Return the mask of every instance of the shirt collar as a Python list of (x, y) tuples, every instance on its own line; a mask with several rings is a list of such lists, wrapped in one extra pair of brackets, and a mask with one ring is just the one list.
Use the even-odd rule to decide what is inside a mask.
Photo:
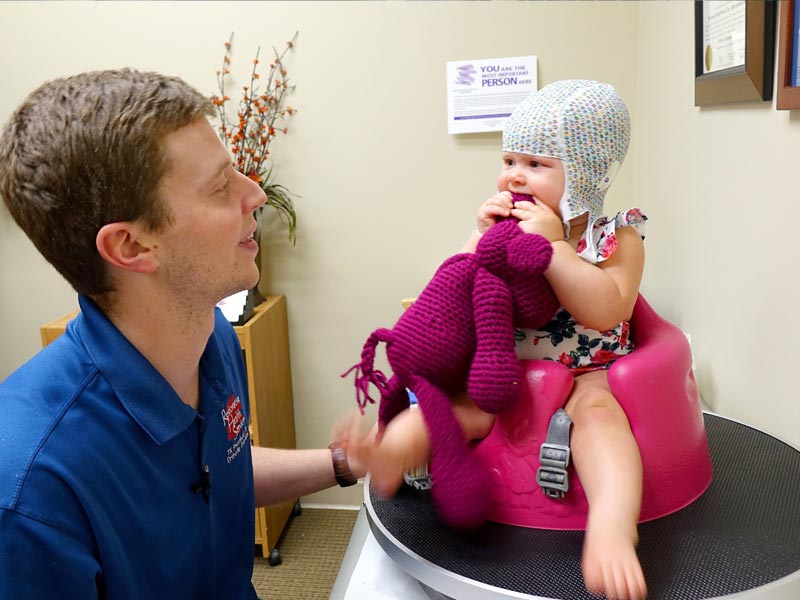
[(84, 296), (79, 296), (81, 313), (70, 326), (101, 374), (108, 383), (125, 409), (158, 445), (162, 445), (187, 429), (197, 417), (197, 412), (182, 401), (173, 388), (147, 359), (126, 338), (92, 300)]

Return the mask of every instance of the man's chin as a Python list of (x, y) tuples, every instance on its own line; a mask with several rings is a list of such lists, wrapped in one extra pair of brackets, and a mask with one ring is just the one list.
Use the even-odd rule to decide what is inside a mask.
[(252, 289), (257, 287), (260, 279), (260, 273), (257, 267), (253, 264), (252, 271), (242, 278), (238, 283), (239, 289), (235, 290), (233, 293), (240, 291)]

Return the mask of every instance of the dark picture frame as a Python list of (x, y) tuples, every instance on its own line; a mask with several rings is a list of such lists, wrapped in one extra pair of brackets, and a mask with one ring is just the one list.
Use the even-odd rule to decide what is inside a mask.
[(796, 61), (800, 60), (798, 56), (798, 28), (800, 28), (800, 19), (797, 18), (800, 5), (796, 0), (785, 0), (781, 3), (778, 31), (778, 58), (777, 93), (776, 107), (780, 110), (789, 110), (800, 109), (800, 82), (796, 81), (792, 85), (792, 72), (797, 68)]
[(773, 93), (775, 27), (777, 2), (770, 0), (745, 0), (745, 64), (706, 74), (703, 73), (704, 50), (703, 45), (703, 12), (707, 3), (703, 0), (695, 0), (695, 106), (702, 106), (745, 101), (771, 101)]

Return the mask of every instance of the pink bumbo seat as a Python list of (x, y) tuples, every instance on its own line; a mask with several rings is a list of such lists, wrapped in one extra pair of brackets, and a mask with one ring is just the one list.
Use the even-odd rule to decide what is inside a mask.
[[(631, 320), (631, 328), (636, 347), (635, 352), (616, 361), (610, 368), (608, 376), (611, 389), (627, 415), (640, 450), (643, 466), (643, 495), (640, 522), (656, 519), (681, 509), (699, 497), (711, 482), (712, 468), (696, 384), (691, 369), (691, 350), (682, 331), (656, 313), (640, 295)], [(553, 361), (525, 361), (526, 386), (514, 408), (499, 415), (490, 434), (475, 447), (476, 457), (486, 465), (491, 475), (493, 503), (489, 520), (519, 526), (547, 529), (585, 529), (588, 508), (586, 496), (572, 465), (568, 467), (569, 489), (563, 499), (547, 497), (537, 483), (540, 445), (544, 442), (551, 417), (556, 410), (564, 406), (573, 384), (573, 375), (565, 366)]]

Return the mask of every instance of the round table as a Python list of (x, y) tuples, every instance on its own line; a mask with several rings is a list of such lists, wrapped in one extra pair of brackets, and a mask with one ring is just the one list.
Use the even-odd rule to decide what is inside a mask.
[[(700, 600), (716, 598), (775, 600), (800, 600), (800, 450), (752, 427), (707, 412), (704, 416), (715, 476), (708, 490), (693, 504), (671, 515), (639, 525), (640, 542), (637, 550), (648, 586), (648, 600)], [(486, 600), (505, 598), (573, 600), (595, 600), (585, 589), (579, 565), (584, 532), (529, 529), (490, 522), (467, 535), (444, 528), (435, 515), (427, 493), (404, 486), (394, 498), (383, 498), (372, 493), (366, 485), (365, 502), (370, 527), (379, 544), (396, 563), (418, 581), (433, 599)]]

